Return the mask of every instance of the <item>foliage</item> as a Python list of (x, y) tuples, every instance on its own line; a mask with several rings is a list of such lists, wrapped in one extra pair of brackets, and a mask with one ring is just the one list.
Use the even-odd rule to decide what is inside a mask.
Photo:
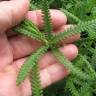
[[(50, 49), (53, 53), (60, 63), (64, 65), (69, 71), (70, 69), (70, 75), (64, 79), (64, 81), (58, 83), (44, 90), (44, 96), (91, 96), (95, 96), (96, 94), (96, 47), (96, 0), (47, 0), (33, 0), (31, 1), (30, 2), (30, 10), (39, 9), (43, 10), (42, 11), (42, 13), (44, 28), (43, 33), (41, 33), (39, 29), (30, 21), (28, 20), (24, 20), (20, 25), (15, 27), (13, 30), (16, 32), (21, 34), (32, 38), (33, 39), (38, 40), (43, 43), (42, 44), (41, 48), (40, 48), (30, 56), (27, 60), (22, 66), (18, 75), (17, 81), (17, 85), (19, 85), (25, 80), (26, 76), (31, 76), (32, 88), (33, 96), (43, 96), (43, 91), (41, 87), (39, 73), (38, 61), (42, 55), (44, 55)], [(51, 18), (49, 10), (49, 8), (54, 8), (59, 9), (67, 15), (68, 19), (68, 23), (73, 24), (75, 24), (75, 27), (71, 27), (71, 28), (63, 32), (59, 33), (55, 35), (52, 34), (52, 29)], [(68, 38), (71, 36), (75, 35), (77, 34), (81, 34), (81, 39), (75, 42), (75, 43), (79, 48), (79, 54), (77, 58), (72, 63), (68, 60), (65, 57), (58, 49), (61, 45), (59, 44), (61, 40), (63, 40)], [(27, 74), (30, 73), (29, 75)], [(50, 91), (51, 88), (51, 93)]]

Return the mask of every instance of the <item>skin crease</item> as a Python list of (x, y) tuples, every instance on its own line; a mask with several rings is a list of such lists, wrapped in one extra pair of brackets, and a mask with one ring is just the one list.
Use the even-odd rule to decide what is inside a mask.
[[(27, 78), (18, 88), (16, 85), (16, 80), (17, 74), (22, 64), (23, 64), (27, 57), (29, 55), (42, 45), (41, 43), (34, 40), (23, 36), (17, 35), (16, 36), (12, 35), (9, 37), (7, 36), (10, 35), (10, 32), (6, 30), (8, 30), (12, 27), (18, 24), (22, 20), (26, 17), (34, 22), (38, 27), (42, 29), (43, 28), (42, 23), (42, 19), (40, 10), (28, 12), (29, 0), (13, 0), (9, 1), (4, 1), (0, 2), (0, 96), (10, 96), (11, 93), (11, 96), (31, 96), (31, 88), (29, 80), (29, 78)], [(44, 88), (62, 79), (69, 74), (69, 71), (62, 65), (60, 65), (52, 54), (51, 52), (47, 52), (39, 61), (40, 71), (41, 83), (43, 88)], [(52, 23), (54, 28), (54, 32), (60, 32), (60, 30), (66, 30), (66, 27), (67, 29), (69, 25), (66, 25), (67, 21), (67, 17), (61, 12), (57, 10), (50, 10), (52, 18)], [(64, 46), (61, 48), (59, 48), (62, 53), (70, 60), (72, 60), (77, 56), (78, 52), (78, 51), (77, 47), (73, 44), (69, 44), (65, 46)], [(75, 40), (80, 38), (79, 35), (78, 36), (74, 36), (77, 38), (72, 37), (67, 40), (65, 40), (69, 43)], [(7, 32), (8, 35), (6, 35)], [(56, 78), (55, 76), (56, 73)], [(57, 22), (59, 23), (56, 23)], [(63, 43), (62, 44), (63, 46)]]

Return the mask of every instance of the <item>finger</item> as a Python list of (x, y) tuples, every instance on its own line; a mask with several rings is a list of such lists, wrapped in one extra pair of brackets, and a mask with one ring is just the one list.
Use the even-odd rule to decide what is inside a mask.
[[(62, 44), (67, 43), (71, 43), (80, 39), (80, 34), (76, 34), (76, 35), (71, 36), (64, 40), (62, 40), (61, 44), (62, 42)], [(72, 25), (64, 25), (54, 30), (54, 34), (57, 33), (63, 32), (72, 27), (75, 27)]]
[(22, 58), (29, 55), (33, 52), (38, 48), (41, 46), (40, 42), (37, 41), (30, 38), (28, 38), (24, 36), (15, 36), (17, 37), (13, 37), (9, 39), (9, 42), (12, 48), (13, 54), (14, 59)]
[(0, 34), (0, 70), (4, 70), (2, 69), (5, 68), (6, 65), (10, 65), (13, 60), (13, 56), (10, 45), (9, 44), (6, 36), (5, 33), (1, 33), (3, 34)]
[(28, 6), (29, 0), (12, 0), (10, 1), (6, 1), (0, 2), (0, 30), (3, 32), (13, 26), (21, 21), (24, 17), (28, 9)]
[[(69, 74), (69, 71), (61, 64), (56, 63), (56, 64), (51, 65), (44, 69), (40, 71), (41, 84), (43, 88), (47, 87), (52, 84), (57, 82), (57, 81), (61, 80)], [(45, 77), (46, 77), (46, 78), (45, 79)]]
[[(52, 10), (50, 10), (52, 21), (53, 29), (55, 29), (56, 27), (56, 29), (61, 26), (66, 24), (67, 23), (67, 19), (66, 15), (64, 15), (61, 11), (55, 10), (50, 9)], [(41, 22), (43, 22), (42, 18), (43, 20), (42, 15), (42, 14), (40, 10), (35, 10), (37, 11), (29, 11), (26, 17), (27, 18), (32, 21), (36, 26), (37, 24), (37, 28), (38, 27), (41, 29), (43, 29), (43, 23)], [(12, 36), (17, 33), (13, 32), (8, 31), (8, 33), (7, 31), (8, 36)], [(58, 22), (58, 23), (57, 24), (57, 22)]]
[[(59, 48), (59, 49), (65, 56), (67, 58), (70, 60), (73, 60), (75, 57), (76, 59), (76, 57), (78, 54), (78, 50), (76, 46), (72, 44), (68, 44), (70, 45), (67, 45), (63, 47)], [(57, 61), (53, 54), (50, 52), (47, 53), (43, 56), (42, 56), (38, 62), (41, 70), (42, 69), (43, 69), (50, 65), (57, 63)], [(19, 59), (15, 61), (14, 65), (18, 65), (19, 69), (24, 62), (25, 62), (26, 58), (21, 58), (23, 59)], [(47, 61), (47, 62), (46, 63), (46, 61)]]
[[(75, 57), (76, 59), (76, 57), (78, 54), (78, 50), (76, 46), (72, 44), (71, 44), (64, 46), (58, 49), (64, 54), (64, 56), (70, 60), (73, 60)], [(52, 55), (54, 54), (50, 52), (46, 54), (40, 59), (39, 64), (41, 69), (45, 68), (45, 67), (50, 65), (53, 64), (58, 63), (54, 55)], [(46, 63), (46, 61), (47, 61), (47, 62)]]
[[(61, 12), (62, 11), (56, 10), (52, 10), (51, 8), (50, 12), (52, 21), (52, 24), (54, 29), (66, 24), (67, 23), (67, 19), (66, 15)], [(29, 19), (41, 29), (43, 29), (43, 22), (42, 24), (43, 21), (42, 14), (40, 10), (35, 10), (37, 11), (29, 11), (27, 15), (28, 20)]]

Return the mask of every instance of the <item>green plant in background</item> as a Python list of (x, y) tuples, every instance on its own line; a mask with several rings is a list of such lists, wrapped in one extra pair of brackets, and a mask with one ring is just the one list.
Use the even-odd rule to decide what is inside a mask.
[[(95, 12), (94, 8), (96, 8), (96, 1), (94, 0), (47, 0), (34, 0), (30, 1), (30, 10), (36, 9), (40, 9), (42, 10), (43, 22), (44, 28), (43, 32), (40, 32), (40, 31), (32, 22), (28, 20), (24, 20), (21, 24), (13, 29), (16, 32), (32, 38), (41, 42), (42, 42), (42, 44), (41, 48), (37, 49), (37, 51), (32, 54), (26, 61), (22, 66), (18, 75), (17, 81), (17, 85), (19, 85), (24, 81), (27, 76), (30, 76), (31, 78), (32, 90), (32, 95), (35, 96), (60, 96), (92, 96), (96, 95), (96, 70), (96, 24), (96, 19)], [(50, 49), (59, 62), (65, 66), (69, 71), (70, 69), (70, 75), (63, 81), (65, 82), (59, 82), (62, 84), (57, 84), (57, 88), (53, 88), (56, 89), (49, 93), (48, 93), (51, 88), (48, 88), (47, 91), (45, 90), (43, 95), (43, 91), (41, 87), (39, 73), (38, 60)], [(58, 33), (54, 35), (52, 33), (52, 29), (51, 18), (49, 10), (49, 8), (55, 8), (59, 9), (63, 12), (68, 16), (69, 23), (75, 24), (75, 26), (70, 28), (67, 30), (63, 32)], [(80, 50), (79, 49), (79, 54), (77, 58), (73, 61), (73, 64), (68, 60), (66, 58), (58, 49), (61, 45), (60, 42), (65, 39), (70, 38), (68, 37), (72, 36), (78, 34), (83, 34), (80, 36), (84, 38), (82, 38), (78, 41), (76, 43)], [(60, 90), (58, 91), (62, 90), (58, 88), (62, 87), (63, 91), (59, 93), (56, 91)], [(56, 87), (56, 85), (51, 86), (54, 87)], [(90, 15), (91, 16), (86, 16), (86, 15)], [(87, 36), (86, 37), (86, 38), (83, 37)], [(87, 34), (88, 36), (85, 35)], [(63, 85), (65, 86), (60, 86)], [(78, 10), (79, 8), (79, 12)]]

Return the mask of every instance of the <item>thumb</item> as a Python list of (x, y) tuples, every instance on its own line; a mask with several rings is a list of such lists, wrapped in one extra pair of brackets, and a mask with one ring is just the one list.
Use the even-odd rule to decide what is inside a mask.
[(9, 1), (4, 1), (0, 2), (0, 31), (3, 32), (15, 25), (21, 21), (24, 17), (28, 9), (29, 0), (13, 0)]

